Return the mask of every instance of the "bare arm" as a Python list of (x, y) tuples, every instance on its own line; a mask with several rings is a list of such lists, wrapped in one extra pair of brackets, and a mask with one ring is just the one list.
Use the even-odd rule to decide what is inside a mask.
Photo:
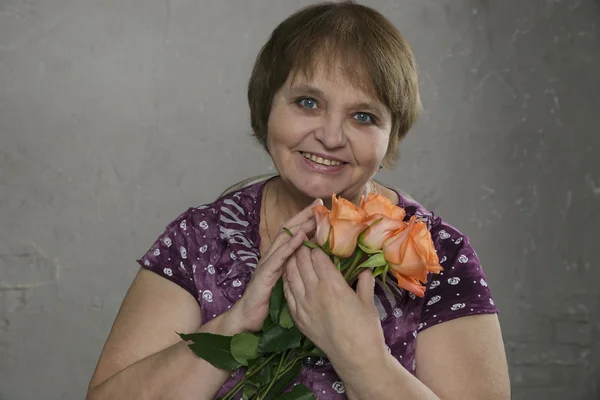
[(140, 269), (125, 298), (106, 343), (89, 386), (87, 398), (91, 400), (102, 399), (212, 399), (229, 376), (230, 372), (218, 369), (195, 355), (179, 337), (176, 332), (188, 333), (201, 331), (227, 335), (238, 333), (233, 314), (225, 313), (202, 326), (200, 309), (194, 298), (182, 288), (152, 272)]
[[(405, 369), (390, 355), (386, 354), (375, 358), (381, 360), (370, 363), (363, 359), (360, 367), (349, 365), (333, 366), (346, 385), (348, 398), (352, 400), (367, 399), (476, 400), (510, 400), (510, 386), (504, 349), (497, 315), (477, 315), (463, 317), (434, 326), (424, 331), (418, 336), (416, 356), (417, 374), (416, 378)], [(365, 370), (364, 365), (376, 365)]]
[(463, 317), (434, 326), (424, 331), (418, 336), (416, 353), (417, 377), (442, 399), (455, 400), (485, 399), (492, 400), (510, 400), (510, 384), (506, 357), (498, 317), (494, 314), (486, 314)]
[(202, 331), (230, 336), (245, 331), (259, 331), (268, 312), (270, 295), (273, 287), (281, 275), (283, 263), (302, 244), (307, 232), (311, 232), (316, 228), (310, 205), (284, 224), (293, 232), (293, 238), (281, 230), (268, 250), (258, 263), (252, 278), (241, 297), (230, 310), (202, 326), (200, 309), (196, 301), (185, 289), (154, 273), (141, 268), (125, 298), (102, 353), (88, 390), (88, 399), (212, 399), (229, 377), (229, 371), (220, 370), (195, 355), (180, 339), (176, 332), (187, 333)]

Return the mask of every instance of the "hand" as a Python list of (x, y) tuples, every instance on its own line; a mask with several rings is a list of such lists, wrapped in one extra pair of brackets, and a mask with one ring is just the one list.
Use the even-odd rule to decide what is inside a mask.
[(311, 250), (302, 246), (291, 255), (285, 264), (284, 281), (284, 293), (292, 316), (299, 329), (320, 349), (327, 354), (334, 367), (341, 364), (346, 368), (363, 365), (365, 361), (365, 356), (383, 357), (388, 354), (377, 310), (373, 300), (374, 292), (374, 279), (369, 269), (360, 274), (356, 292), (347, 283), (326, 254), (320, 249)]
[(291, 237), (281, 229), (279, 233), (265, 254), (259, 262), (252, 278), (242, 297), (232, 308), (229, 312), (232, 316), (232, 320), (238, 324), (238, 330), (255, 332), (260, 330), (268, 313), (270, 296), (274, 285), (283, 273), (283, 266), (285, 262), (295, 250), (302, 246), (302, 242), (307, 239), (307, 234), (315, 230), (316, 224), (311, 208), (322, 200), (319, 199), (286, 222), (282, 227), (288, 228), (295, 235)]

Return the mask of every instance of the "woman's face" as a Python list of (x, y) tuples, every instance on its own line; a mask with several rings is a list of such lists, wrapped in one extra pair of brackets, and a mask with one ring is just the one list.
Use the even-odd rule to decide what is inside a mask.
[(340, 69), (329, 72), (322, 66), (317, 66), (311, 79), (300, 73), (289, 79), (274, 96), (268, 123), (268, 148), (273, 161), (283, 180), (308, 197), (326, 199), (335, 193), (346, 198), (352, 198), (361, 194), (364, 186), (376, 172), (387, 150), (391, 128), (391, 115), (388, 109), (372, 95), (348, 81)]

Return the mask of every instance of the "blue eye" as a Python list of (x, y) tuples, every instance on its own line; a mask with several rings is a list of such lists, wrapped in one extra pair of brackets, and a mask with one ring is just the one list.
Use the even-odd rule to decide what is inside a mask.
[(354, 115), (354, 119), (356, 119), (359, 123), (364, 124), (370, 124), (374, 123), (374, 117), (370, 114), (362, 112), (359, 112)]
[(317, 101), (311, 98), (302, 98), (297, 101), (297, 104), (304, 108), (313, 109), (317, 108)]

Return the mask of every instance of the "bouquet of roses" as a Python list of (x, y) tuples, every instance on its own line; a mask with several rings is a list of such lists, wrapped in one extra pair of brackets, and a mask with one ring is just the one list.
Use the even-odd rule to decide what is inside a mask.
[[(318, 247), (331, 257), (332, 261), (348, 283), (352, 286), (360, 273), (368, 267), (387, 289), (386, 278), (391, 275), (396, 278), (397, 286), (423, 298), (428, 272), (437, 273), (442, 271), (427, 224), (414, 215), (407, 222), (405, 211), (383, 196), (370, 194), (366, 200), (362, 197), (360, 207), (333, 194), (331, 211), (321, 204), (312, 208), (317, 224), (316, 234), (312, 241), (305, 241), (304, 245), (314, 248)], [(232, 400), (241, 390), (243, 400), (283, 399), (315, 399), (311, 391), (303, 385), (295, 385), (289, 393), (282, 394), (299, 374), (303, 359), (307, 357), (322, 357), (326, 356), (307, 339), (294, 324), (283, 294), (283, 282), (280, 278), (272, 292), (269, 305), (269, 313), (259, 333), (241, 333), (231, 337), (207, 333), (179, 334), (183, 340), (193, 342), (188, 345), (195, 354), (221, 369), (232, 369), (247, 367), (240, 381), (221, 400)]]

